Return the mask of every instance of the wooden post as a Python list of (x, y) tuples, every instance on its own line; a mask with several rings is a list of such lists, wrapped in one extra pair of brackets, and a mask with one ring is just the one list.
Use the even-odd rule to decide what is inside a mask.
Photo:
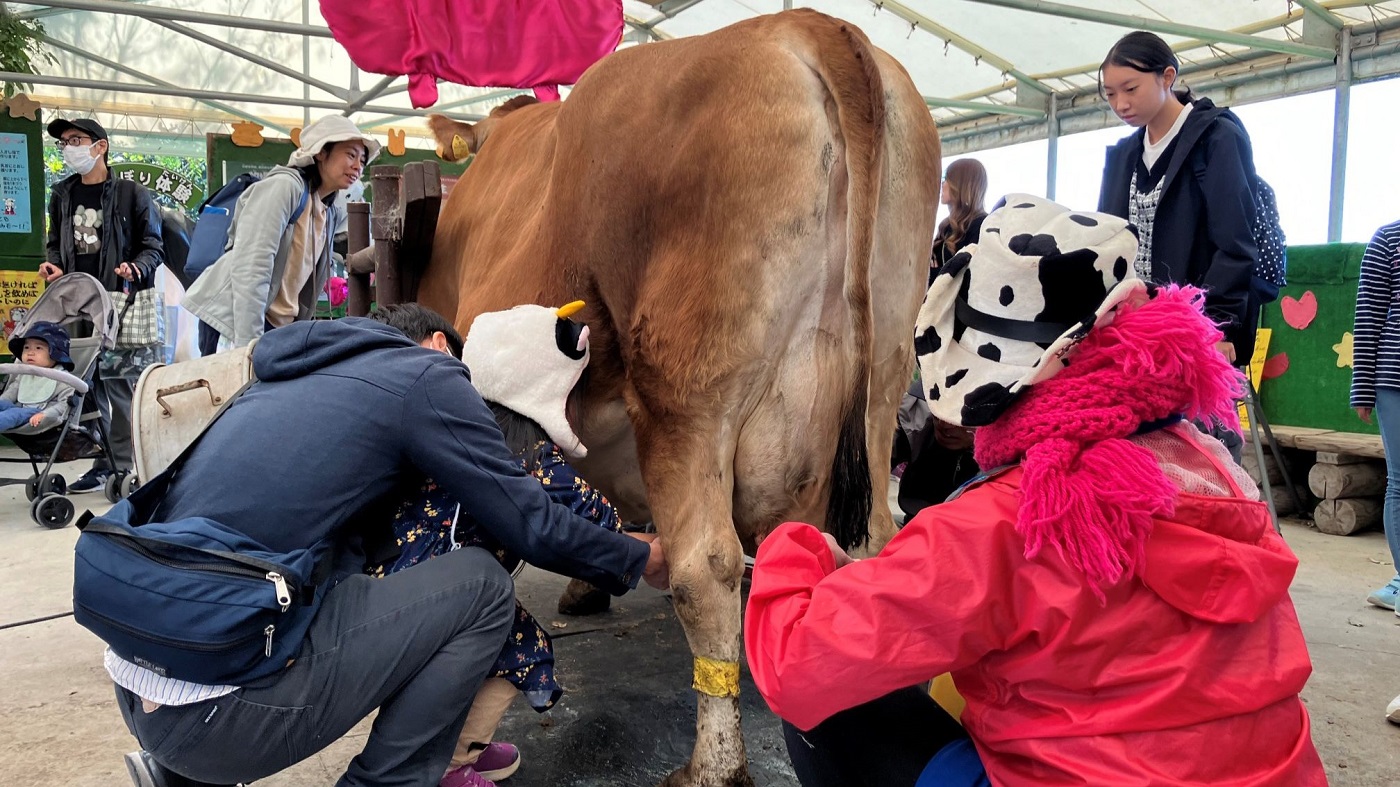
[(1321, 532), (1334, 535), (1349, 535), (1380, 524), (1382, 516), (1383, 501), (1373, 498), (1348, 498), (1344, 499), (1326, 499), (1319, 502), (1314, 512), (1314, 523)]
[(416, 301), (419, 282), (432, 254), (433, 242), (441, 209), (441, 177), (439, 164), (434, 161), (411, 162), (404, 166), (400, 197), (402, 224), (399, 251), (400, 295), (406, 301)]
[(383, 306), (403, 303), (398, 254), (398, 243), (401, 239), (400, 188), (402, 173), (398, 167), (388, 165), (371, 167), (373, 196), (371, 212), (371, 232), (374, 242), (376, 301), (378, 305)]
[(1309, 472), (1308, 480), (1311, 491), (1320, 498), (1328, 499), (1374, 497), (1378, 497), (1384, 493), (1386, 486), (1386, 470), (1383, 463), (1366, 463), (1349, 465), (1315, 464)]
[[(348, 203), (348, 232), (347, 257), (368, 248), (370, 235), (370, 204), (362, 202)], [(354, 272), (347, 263), (347, 279), (348, 289), (347, 312), (348, 316), (364, 317), (368, 315), (372, 298), (370, 284), (370, 272)]]

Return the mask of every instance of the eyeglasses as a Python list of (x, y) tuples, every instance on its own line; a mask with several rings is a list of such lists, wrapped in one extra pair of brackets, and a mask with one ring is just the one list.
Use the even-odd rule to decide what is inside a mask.
[(55, 142), (56, 146), (61, 149), (68, 146), (81, 146), (86, 143), (92, 143), (98, 140), (82, 135), (75, 135), (66, 139), (60, 139)]

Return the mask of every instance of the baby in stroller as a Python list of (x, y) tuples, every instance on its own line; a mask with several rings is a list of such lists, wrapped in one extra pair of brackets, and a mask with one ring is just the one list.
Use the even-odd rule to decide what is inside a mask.
[[(15, 326), (9, 344), (18, 362), (0, 366), (0, 374), (10, 377), (0, 398), (0, 429), (23, 453), (23, 457), (0, 456), (0, 463), (30, 464), (33, 474), (27, 479), (0, 478), (0, 485), (24, 484), (34, 521), (49, 528), (63, 528), (74, 520), (75, 507), (68, 495), (67, 481), (54, 469), (57, 463), (112, 453), (101, 413), (89, 393), (99, 356), (116, 345), (117, 318), (109, 296), (98, 279), (83, 273), (71, 273), (52, 281)], [(106, 495), (112, 503), (124, 496), (135, 483), (135, 475), (126, 474), (110, 479)]]
[(61, 368), (69, 373), (75, 368), (69, 353), (69, 337), (63, 326), (50, 322), (37, 322), (31, 325), (25, 336), (14, 336), (9, 343), (11, 354), (21, 363), (33, 368), (27, 374), (9, 374), (9, 380), (0, 394), (0, 433), (27, 425), (38, 429), (47, 421), (51, 427), (63, 422), (69, 411), (70, 400), (75, 393), (74, 387), (55, 377), (48, 376), (36, 370)]

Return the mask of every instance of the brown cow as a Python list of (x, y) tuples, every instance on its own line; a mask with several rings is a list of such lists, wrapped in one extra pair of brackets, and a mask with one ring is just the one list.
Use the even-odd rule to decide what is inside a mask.
[(896, 410), (913, 368), (912, 331), (925, 280), (940, 174), (938, 136), (924, 102), (904, 69), (849, 24), (806, 10), (749, 20), (714, 33), (626, 49), (592, 67), (563, 104), (516, 98), (473, 127), (436, 117), (430, 121), (444, 156), (467, 149), (478, 154), (445, 205), (431, 261), (420, 286), (419, 301), (449, 316), (465, 332), (477, 314), (528, 303), (586, 302), (594, 356), (576, 408), (577, 431), (591, 451), (580, 469), (635, 521), (654, 521), (668, 549), (674, 604), (696, 659), (699, 729), (691, 763), (666, 780), (666, 785), (751, 785), (739, 725), (738, 684), (743, 553), (784, 520), (822, 524), (842, 542), (883, 544), (895, 530), (886, 506), (872, 506), (872, 489), (885, 489)]

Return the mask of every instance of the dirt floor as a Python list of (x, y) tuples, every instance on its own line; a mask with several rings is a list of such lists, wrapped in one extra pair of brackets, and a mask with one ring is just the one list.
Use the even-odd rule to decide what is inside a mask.
[[(650, 785), (684, 762), (694, 741), (690, 662), (683, 634), (665, 596), (647, 588), (615, 601), (613, 611), (591, 619), (567, 619), (552, 613), (562, 578), (529, 570), (518, 581), (520, 596), (556, 636), (560, 676), (569, 693), (554, 711), (539, 716), (519, 702), (508, 717), (501, 736), (522, 746), (525, 764), (507, 783), (516, 787), (626, 787)], [(136, 745), (122, 725), (101, 660), (102, 644), (71, 620), (71, 549), (78, 533), (72, 528), (49, 532), (30, 521), (22, 486), (0, 487), (0, 774), (0, 787), (127, 786), (121, 755)], [(1303, 562), (1292, 592), (1314, 659), (1315, 671), (1304, 695), (1312, 714), (1315, 738), (1333, 784), (1378, 787), (1400, 785), (1400, 727), (1384, 722), (1383, 708), (1400, 690), (1400, 618), (1364, 604), (1365, 595), (1393, 575), (1383, 538), (1378, 532), (1345, 539), (1323, 535), (1300, 523), (1286, 522), (1283, 532)], [(753, 775), (760, 786), (796, 787), (777, 726), (745, 675), (743, 724)], [(331, 786), (370, 728), (368, 720), (327, 750), (277, 777), (259, 782), (260, 787)], [(0, 477), (23, 478), (29, 474), (23, 465), (3, 465)], [(79, 509), (104, 505), (100, 495), (78, 496)], [(66, 467), (68, 479), (75, 480), (82, 468)]]

